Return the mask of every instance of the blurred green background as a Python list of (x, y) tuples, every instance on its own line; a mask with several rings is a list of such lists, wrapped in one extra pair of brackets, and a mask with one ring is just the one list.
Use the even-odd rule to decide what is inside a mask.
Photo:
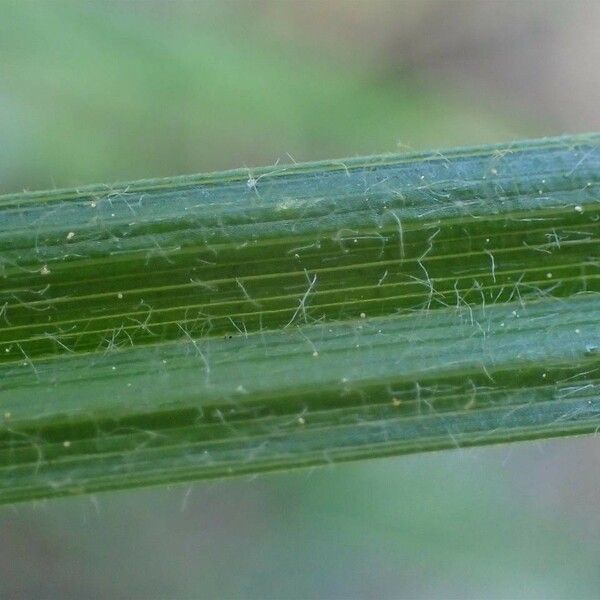
[[(265, 0), (250, 2), (0, 2), (0, 193), (257, 165), (513, 139), (600, 129), (598, 64), (600, 60), (600, 4), (591, 2), (351, 1), (331, 0), (295, 2)], [(163, 489), (153, 489), (0, 508), (0, 598), (598, 598), (600, 592), (600, 440), (593, 437), (378, 460), (323, 469)]]

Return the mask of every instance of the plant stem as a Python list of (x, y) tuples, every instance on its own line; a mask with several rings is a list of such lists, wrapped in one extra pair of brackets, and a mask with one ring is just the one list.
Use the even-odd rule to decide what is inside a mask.
[(0, 198), (0, 502), (239, 474), (418, 451), (591, 432), (600, 426), (598, 374), (600, 350), (600, 285), (596, 235), (600, 213), (600, 135), (586, 135), (405, 156), (383, 156), (138, 182), (129, 184), (11, 195)]

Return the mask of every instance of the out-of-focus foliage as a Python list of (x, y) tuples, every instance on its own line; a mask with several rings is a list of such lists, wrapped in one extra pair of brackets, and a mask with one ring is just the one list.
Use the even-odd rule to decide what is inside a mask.
[(501, 140), (512, 137), (507, 127), (443, 89), (417, 87), (410, 79), (386, 79), (363, 67), (327, 62), (315, 52), (300, 53), (294, 46), (269, 39), (267, 26), (258, 22), (254, 28), (245, 28), (242, 21), (228, 22), (222, 10), (195, 12), (192, 19), (160, 18), (156, 7), (137, 4), (135, 11), (121, 4), (68, 5), (15, 3), (5, 8), (0, 22), (1, 88), (0, 128), (3, 132), (0, 191), (6, 191), (160, 176), (290, 160), (288, 153), (299, 161), (397, 150), (398, 143), (417, 148)]

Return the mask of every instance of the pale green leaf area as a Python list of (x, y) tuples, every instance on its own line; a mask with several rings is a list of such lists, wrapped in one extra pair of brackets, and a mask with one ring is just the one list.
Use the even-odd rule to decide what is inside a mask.
[(595, 227), (598, 219), (599, 136), (591, 135), (401, 156), (388, 156), (291, 165), (119, 185), (12, 195), (1, 198), (2, 301), (0, 413), (3, 417), (1, 499), (7, 501), (330, 463), (342, 460), (595, 431), (600, 425), (596, 378), (600, 335)]

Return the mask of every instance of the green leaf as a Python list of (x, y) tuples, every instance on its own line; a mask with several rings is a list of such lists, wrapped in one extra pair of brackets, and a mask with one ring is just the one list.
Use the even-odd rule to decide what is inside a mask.
[(0, 198), (0, 501), (4, 502), (330, 463), (336, 461), (506, 441), (593, 432), (600, 426), (598, 387), (600, 312), (597, 230), (600, 213), (600, 134), (411, 155), (370, 157), (103, 186), (11, 195)]

